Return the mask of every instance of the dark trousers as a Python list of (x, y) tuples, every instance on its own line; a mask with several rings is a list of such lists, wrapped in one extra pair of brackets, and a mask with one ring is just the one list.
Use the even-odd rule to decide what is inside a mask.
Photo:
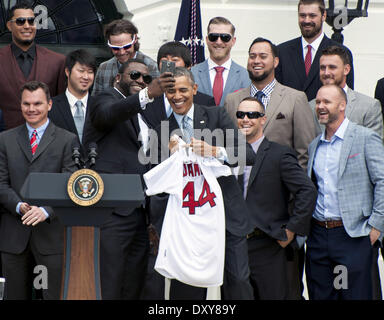
[(275, 239), (273, 239), (266, 235), (262, 237), (255, 237), (248, 239), (248, 247), (251, 284), (254, 290), (254, 295), (256, 300), (283, 300), (287, 299), (288, 292), (287, 269), (287, 259), (285, 249), (280, 246)]
[[(307, 242), (306, 265), (306, 275), (309, 298), (315, 300), (352, 300), (356, 299), (363, 300), (372, 299), (372, 256), (373, 250), (368, 236), (355, 238), (352, 238), (348, 235), (343, 227), (339, 227), (330, 229), (313, 224)], [(340, 271), (340, 266), (344, 267), (346, 271), (347, 280), (341, 281), (341, 275), (345, 273)], [(341, 288), (340, 289), (340, 284), (344, 284)]]
[(136, 210), (127, 216), (123, 216), (113, 213), (109, 219), (100, 229), (100, 274), (102, 299), (139, 299), (142, 291), (147, 266), (149, 242), (145, 224), (145, 215), (140, 208)]
[(42, 289), (42, 295), (44, 300), (60, 300), (62, 272), (63, 254), (43, 255), (39, 253), (33, 244), (29, 243), (25, 251), (20, 254), (15, 254), (3, 252), (1, 253), (3, 274), (6, 279), (5, 292), (5, 299), (10, 300), (28, 300), (32, 299), (32, 289), (34, 278), (44, 274), (38, 269), (39, 273), (35, 274), (33, 272), (36, 265), (40, 265), (46, 267), (47, 271), (47, 289)]

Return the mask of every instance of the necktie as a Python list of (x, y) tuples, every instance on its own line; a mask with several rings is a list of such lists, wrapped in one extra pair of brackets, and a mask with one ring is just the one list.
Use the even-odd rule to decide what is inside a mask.
[(215, 67), (216, 73), (213, 86), (213, 95), (215, 100), (215, 104), (218, 105), (219, 105), (222, 97), (223, 91), (223, 77), (222, 75), (225, 68), (223, 67)]
[(304, 63), (305, 65), (306, 75), (308, 76), (311, 66), (312, 60), (311, 48), (312, 49), (311, 45), (307, 45), (307, 54), (306, 54)]
[(84, 122), (84, 112), (82, 106), (83, 105), (81, 101), (80, 100), (75, 103), (76, 109), (74, 116), (74, 120), (75, 124), (78, 134), (81, 143), (82, 139), (83, 130)]
[(31, 137), (30, 142), (32, 153), (32, 155), (34, 155), (38, 146), (37, 141), (37, 137), (36, 139), (37, 133), (37, 132), (38, 131), (34, 130)]
[(21, 55), (23, 58), (23, 62), (21, 66), (21, 69), (26, 79), (29, 75), (31, 70), (32, 65), (30, 59), (28, 57), (28, 53), (26, 52), (22, 52)]
[(182, 123), (184, 137), (186, 141), (186, 143), (190, 143), (191, 139), (193, 136), (193, 128), (191, 124), (190, 123), (190, 119), (186, 114), (183, 118)]
[(264, 104), (262, 100), (265, 95), (261, 90), (260, 90), (256, 92), (255, 96), (258, 100)]

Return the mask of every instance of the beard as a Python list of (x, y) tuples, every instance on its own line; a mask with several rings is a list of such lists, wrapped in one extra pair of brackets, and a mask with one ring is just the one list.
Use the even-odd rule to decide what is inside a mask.
[(271, 72), (266, 71), (262, 74), (258, 76), (255, 76), (251, 71), (247, 70), (249, 75), (249, 79), (250, 78), (252, 82), (259, 82), (264, 80), (269, 76)]
[[(319, 34), (322, 28), (322, 26), (320, 25), (317, 26), (315, 23), (310, 23), (304, 24), (303, 22), (300, 26), (301, 33), (304, 38), (309, 39), (314, 37)], [(304, 26), (306, 26), (309, 25), (313, 27), (313, 28), (309, 30), (306, 30), (305, 31)]]

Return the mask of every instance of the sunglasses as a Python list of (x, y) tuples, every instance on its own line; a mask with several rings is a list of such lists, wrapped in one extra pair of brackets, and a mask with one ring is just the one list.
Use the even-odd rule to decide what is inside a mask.
[(33, 26), (35, 23), (35, 17), (30, 17), (26, 18), (24, 17), (20, 17), (12, 20), (9, 21), (14, 22), (15, 22), (17, 26), (22, 26), (25, 24), (26, 20), (30, 26)]
[(230, 41), (232, 37), (230, 34), (224, 33), (211, 33), (207, 35), (209, 36), (208, 37), (209, 41), (214, 42), (216, 42), (220, 36), (221, 41), (225, 42), (226, 43)]
[(236, 117), (239, 119), (244, 119), (246, 115), (248, 118), (249, 119), (257, 119), (261, 117), (264, 117), (265, 115), (266, 114), (255, 111), (257, 112), (249, 112), (237, 111), (236, 113)]
[(133, 40), (129, 43), (125, 45), (121, 46), (119, 46), (111, 45), (108, 39), (108, 43), (107, 43), (110, 48), (115, 51), (118, 51), (122, 49), (126, 50), (132, 47), (134, 44), (136, 40), (136, 35), (134, 35)]
[(148, 84), (151, 83), (152, 79), (152, 76), (148, 74), (142, 74), (141, 72), (137, 71), (134, 70), (129, 73), (130, 78), (133, 80), (138, 80), (141, 76), (143, 79), (144, 83)]

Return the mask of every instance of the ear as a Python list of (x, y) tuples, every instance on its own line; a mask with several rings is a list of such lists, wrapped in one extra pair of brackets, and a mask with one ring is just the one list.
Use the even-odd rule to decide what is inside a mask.
[(196, 95), (197, 91), (198, 85), (196, 82), (193, 86), (193, 95)]
[(9, 21), (6, 23), (7, 29), (11, 32), (12, 32), (11, 27), (11, 21)]
[(276, 69), (279, 64), (279, 57), (276, 56), (274, 59), (274, 68)]
[(351, 67), (349, 64), (346, 64), (344, 67), (344, 75), (346, 76), (350, 73)]
[(65, 68), (65, 73), (67, 78), (69, 78), (69, 74), (70, 74), (69, 70), (66, 66)]
[(50, 111), (52, 107), (52, 99), (50, 99), (48, 103), (48, 111)]

